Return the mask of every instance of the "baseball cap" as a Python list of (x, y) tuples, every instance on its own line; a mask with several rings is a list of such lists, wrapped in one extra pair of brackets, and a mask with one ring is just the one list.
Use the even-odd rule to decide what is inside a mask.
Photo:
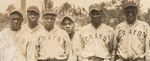
[(131, 7), (137, 8), (138, 10), (139, 7), (137, 3), (133, 1), (126, 1), (126, 3), (124, 5), (124, 9)]
[(10, 16), (14, 14), (18, 14), (22, 19), (23, 22), (23, 16), (20, 10), (14, 10), (10, 12), (9, 16)]
[(39, 13), (39, 11), (38, 7), (31, 5), (33, 6), (30, 6), (27, 10), (27, 12), (31, 11), (35, 11), (35, 12)]
[(9, 15), (11, 15), (15, 13), (17, 13), (22, 16), (22, 14), (20, 10), (14, 9), (16, 10), (12, 10)]
[(74, 23), (73, 18), (69, 16), (65, 16), (65, 18), (64, 16), (61, 22), (62, 23), (64, 23), (64, 21), (68, 20)]
[(43, 15), (49, 14), (57, 16), (57, 13), (53, 10), (47, 10), (43, 12)]
[(102, 10), (102, 6), (99, 4), (93, 4), (89, 6), (89, 12), (91, 12), (93, 10)]

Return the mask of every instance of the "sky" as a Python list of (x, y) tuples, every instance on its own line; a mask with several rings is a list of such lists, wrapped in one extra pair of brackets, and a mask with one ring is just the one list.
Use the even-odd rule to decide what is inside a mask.
[[(86, 9), (88, 9), (88, 6), (94, 3), (105, 2), (111, 1), (109, 0), (52, 0), (54, 4), (54, 7), (57, 6), (59, 7), (60, 6), (67, 1), (68, 2), (75, 5), (75, 6), (84, 7)], [(14, 4), (14, 6), (18, 9), (20, 9), (20, 1), (22, 0), (0, 0), (0, 13), (5, 13), (8, 6), (8, 5), (13, 4)], [(43, 0), (25, 0), (27, 1), (26, 4), (28, 8), (30, 5), (35, 5), (39, 7), (40, 9), (42, 6)], [(150, 8), (150, 0), (141, 0), (142, 8), (143, 12), (147, 12), (147, 9)]]

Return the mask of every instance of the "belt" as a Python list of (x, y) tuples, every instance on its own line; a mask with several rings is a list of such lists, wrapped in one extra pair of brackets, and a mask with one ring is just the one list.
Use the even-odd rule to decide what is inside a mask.
[(143, 58), (134, 58), (136, 59), (130, 58), (123, 58), (122, 56), (118, 55), (117, 54), (117, 59), (120, 58), (125, 61), (133, 60), (134, 61), (141, 60), (145, 60), (144, 56)]
[(104, 60), (104, 58), (96, 57), (92, 57), (94, 56), (90, 57), (89, 56), (88, 60)]
[(38, 59), (38, 61), (67, 61), (67, 59), (61, 59), (63, 60), (57, 59)]
[(38, 61), (52, 61), (49, 59), (38, 59)]

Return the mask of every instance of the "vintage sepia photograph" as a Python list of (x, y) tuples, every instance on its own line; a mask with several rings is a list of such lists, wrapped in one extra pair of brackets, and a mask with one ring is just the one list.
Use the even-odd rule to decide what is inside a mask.
[(0, 61), (150, 61), (150, 0), (0, 0)]

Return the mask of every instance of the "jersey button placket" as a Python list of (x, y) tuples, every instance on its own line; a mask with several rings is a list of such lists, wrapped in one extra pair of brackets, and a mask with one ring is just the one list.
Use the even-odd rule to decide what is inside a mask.
[(129, 50), (128, 57), (129, 59), (133, 58), (131, 57), (132, 53), (131, 49), (132, 47), (132, 38), (131, 40), (132, 36), (132, 29), (130, 27), (129, 31), (129, 35), (128, 39), (129, 37), (128, 45), (129, 43), (128, 50)]

